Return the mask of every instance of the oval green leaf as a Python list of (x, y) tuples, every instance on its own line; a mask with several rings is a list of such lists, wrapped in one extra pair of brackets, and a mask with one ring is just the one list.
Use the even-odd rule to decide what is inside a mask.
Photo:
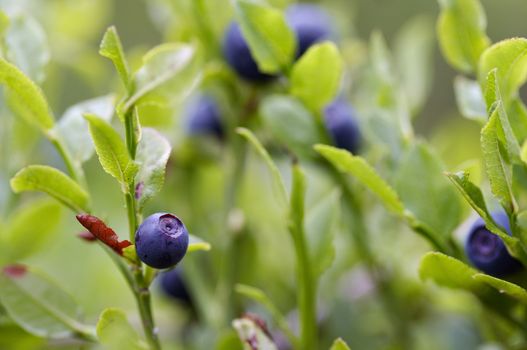
[(89, 212), (89, 194), (83, 189), (73, 180), (65, 174), (55, 168), (43, 165), (32, 165), (22, 169), (11, 179), (10, 183), (12, 190), (16, 193), (27, 191), (39, 191), (44, 192), (51, 196), (78, 213)]

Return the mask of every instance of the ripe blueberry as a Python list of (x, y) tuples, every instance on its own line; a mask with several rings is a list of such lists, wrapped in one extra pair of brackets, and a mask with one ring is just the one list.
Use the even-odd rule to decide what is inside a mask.
[(212, 135), (220, 139), (223, 137), (224, 133), (221, 117), (221, 113), (218, 105), (212, 97), (205, 95), (200, 95), (191, 102), (186, 111), (186, 130), (189, 135)]
[(352, 153), (356, 153), (359, 149), (361, 144), (361, 134), (356, 119), (354, 109), (347, 103), (339, 99), (338, 99), (326, 107), (324, 111), (325, 125), (335, 145), (340, 148), (346, 149)]
[(145, 219), (136, 232), (135, 239), (136, 251), (141, 261), (152, 267), (160, 269), (172, 267), (182, 260), (187, 250), (189, 242), (189, 235), (187, 230), (182, 221), (172, 214), (166, 213), (156, 213)]
[(319, 6), (311, 4), (293, 4), (286, 9), (286, 18), (289, 25), (296, 35), (297, 41), (297, 57), (299, 57), (312, 45), (318, 42), (332, 38), (332, 21), (329, 15)]
[[(483, 220), (479, 217), (473, 224), (471, 228), (465, 244), (465, 251), (469, 260), (473, 265), (487, 274), (494, 276), (502, 276), (510, 274), (517, 271), (521, 266), (520, 262), (511, 256), (508, 252), (501, 238), (491, 232), (486, 228)], [(508, 218), (506, 214), (502, 212), (493, 212), (492, 216), (496, 223), (504, 228), (509, 235), (511, 235), (510, 227)]]
[(239, 24), (235, 22), (232, 22), (226, 31), (223, 43), (223, 53), (228, 63), (237, 73), (241, 77), (247, 80), (255, 82), (263, 82), (269, 80), (272, 76), (261, 72), (252, 56), (247, 42), (243, 36)]
[(166, 295), (172, 298), (188, 304), (192, 304), (191, 298), (185, 284), (184, 280), (183, 280), (181, 268), (177, 267), (169, 271), (165, 272), (160, 275), (160, 282), (161, 288)]

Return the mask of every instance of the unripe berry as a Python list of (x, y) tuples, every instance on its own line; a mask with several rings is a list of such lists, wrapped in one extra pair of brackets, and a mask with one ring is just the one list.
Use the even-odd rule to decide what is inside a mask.
[(156, 213), (145, 219), (138, 229), (135, 236), (135, 245), (138, 257), (146, 264), (152, 267), (160, 269), (172, 267), (182, 260), (187, 250), (189, 242), (189, 235), (187, 230), (182, 221), (172, 214), (166, 213)]
[(160, 282), (161, 288), (166, 295), (174, 299), (178, 300), (187, 304), (191, 304), (192, 300), (186, 287), (185, 281), (183, 279), (182, 272), (180, 267), (177, 267), (169, 271), (165, 272), (160, 275)]
[[(494, 276), (504, 276), (518, 271), (522, 266), (519, 261), (512, 257), (507, 250), (501, 238), (488, 230), (485, 225), (483, 219), (479, 218), (473, 223), (465, 244), (465, 252), (471, 264), (487, 274)], [(495, 222), (506, 230), (510, 236), (511, 232), (508, 218), (506, 214), (502, 212), (496, 212), (491, 214)]]
[(335, 145), (340, 148), (345, 149), (353, 153), (357, 153), (360, 148), (362, 139), (359, 127), (355, 115), (354, 109), (347, 103), (338, 99), (326, 107), (324, 111), (325, 125)]
[(293, 4), (286, 9), (286, 17), (288, 24), (296, 35), (297, 41), (297, 53), (296, 57), (300, 57), (309, 47), (318, 42), (325, 40), (331, 39), (332, 35), (332, 19), (321, 7), (311, 4)]
[(186, 111), (186, 122), (185, 126), (186, 130), (189, 135), (211, 135), (221, 139), (224, 135), (224, 131), (221, 119), (221, 112), (219, 107), (215, 100), (211, 97), (206, 95), (200, 95), (191, 102)]
[(253, 58), (247, 42), (243, 36), (242, 32), (238, 23), (232, 22), (226, 31), (223, 43), (223, 53), (228, 63), (236, 72), (241, 78), (254, 82), (263, 82), (268, 80), (273, 77), (260, 71), (256, 62)]

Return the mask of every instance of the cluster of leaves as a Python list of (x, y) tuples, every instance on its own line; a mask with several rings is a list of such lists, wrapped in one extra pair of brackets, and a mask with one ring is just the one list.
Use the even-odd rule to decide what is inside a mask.
[[(525, 265), (526, 261), (525, 220), (525, 163), (527, 110), (520, 98), (519, 90), (526, 80), (526, 66), (525, 51), (527, 40), (520, 38), (509, 39), (492, 44), (486, 33), (486, 20), (483, 8), (478, 0), (459, 0), (455, 1), (441, 1), (441, 11), (437, 28), (442, 51), (447, 61), (464, 75), (456, 77), (454, 85), (459, 108), (463, 116), (476, 121), (482, 125), (481, 138), (482, 161), (490, 187), (490, 194), (486, 197), (483, 190), (469, 179), (469, 171), (465, 169), (455, 173), (447, 173), (448, 177), (470, 205), (484, 221), (487, 228), (502, 239), (510, 253)], [(479, 273), (458, 259), (438, 253), (429, 253), (423, 257), (420, 268), (420, 274), (423, 279), (432, 279), (438, 284), (447, 287), (468, 290), (477, 296), (488, 308), (505, 317), (513, 319), (514, 302), (507, 307), (502, 305), (507, 297), (523, 305), (525, 292), (524, 288), (512, 282)], [(492, 219), (485, 198), (497, 202), (507, 214), (511, 225), (511, 236)], [(502, 299), (502, 303), (496, 302), (496, 298)]]
[[(362, 344), (339, 327), (320, 335), (320, 309), (329, 304), (335, 314), (327, 318), (343, 324), (335, 292), (350, 270), (364, 268), (382, 315), (375, 347), (411, 348), (416, 343), (411, 328), (438, 315), (435, 307), (418, 303), (427, 291), (392, 264), (390, 254), (412, 240), (411, 230), (432, 250), (421, 259), (419, 275), (442, 286), (470, 291), (487, 309), (522, 331), (518, 310), (527, 300), (527, 293), (520, 283), (489, 276), (469, 267), (453, 233), (468, 212), (462, 198), (483, 218), (487, 227), (502, 238), (511, 254), (527, 265), (525, 198), (527, 150), (527, 110), (518, 94), (527, 77), (526, 39), (511, 39), (492, 45), (485, 33), (485, 16), (478, 0), (443, 0), (437, 27), (439, 41), (448, 63), (466, 75), (457, 77), (454, 86), (461, 114), (482, 124), (481, 147), (491, 194), (469, 179), (468, 169), (444, 175), (444, 162), (429, 143), (415, 135), (413, 124), (427, 100), (431, 85), (433, 34), (431, 21), (421, 16), (409, 21), (397, 35), (392, 51), (378, 31), (366, 43), (354, 38), (340, 43), (325, 41), (314, 45), (297, 60), (295, 56), (297, 43), (283, 10), (289, 1), (157, 0), (147, 5), (168, 42), (146, 52), (140, 64), (130, 64), (114, 27), (107, 29), (100, 46), (100, 55), (111, 60), (119, 79), (115, 94), (93, 98), (70, 107), (57, 122), (41, 87), (49, 57), (44, 29), (30, 16), (10, 13), (0, 15), (2, 50), (0, 81), (3, 91), (2, 130), (26, 130), (13, 137), (0, 135), (8, 146), (2, 150), (2, 177), (9, 177), (14, 200), (0, 197), (0, 207), (8, 220), (0, 222), (0, 316), (6, 315), (26, 331), (40, 337), (74, 339), (83, 342), (98, 341), (109, 349), (157, 348), (151, 313), (148, 290), (157, 272), (139, 263), (133, 245), (136, 225), (150, 205), (164, 210), (174, 195), (161, 192), (170, 155), (176, 160), (174, 177), (167, 177), (167, 186), (174, 186), (182, 202), (183, 219), (192, 230), (201, 232), (215, 248), (208, 254), (191, 256), (183, 267), (197, 311), (199, 340), (191, 338), (189, 342), (208, 348), (274, 350), (279, 348), (275, 333), (281, 331), (292, 347), (307, 350), (326, 346), (334, 350), (349, 349), (341, 336), (353, 346)], [(106, 308), (95, 327), (88, 324), (74, 299), (33, 266), (19, 264), (44, 247), (60, 224), (62, 211), (57, 201), (75, 213), (83, 226), (93, 233), (127, 281), (146, 320), (144, 340), (130, 323), (122, 309)], [(227, 138), (211, 143), (182, 135), (178, 115), (181, 105), (197, 86), (221, 101)], [(116, 180), (126, 205), (130, 231), (126, 241), (97, 217), (106, 214), (96, 207), (84, 171), (95, 152), (103, 170)], [(324, 124), (324, 108), (337, 98), (351, 98), (360, 115), (360, 125), (366, 141), (359, 156), (333, 146)], [(239, 79), (227, 66), (221, 54), (222, 33), (233, 14), (261, 71), (280, 77), (264, 85), (252, 84)], [(42, 134), (62, 157), (66, 171), (47, 165), (24, 165), (24, 154), (36, 141)], [(512, 236), (492, 220), (485, 198), (499, 202), (511, 220)], [(209, 244), (192, 235), (189, 251), (211, 249)], [(386, 247), (386, 231), (397, 232), (397, 249)], [(283, 310), (298, 309), (298, 327), (293, 326)], [(261, 166), (267, 167), (273, 192), (269, 196)], [(56, 200), (21, 194), (28, 191), (42, 191)], [(270, 331), (260, 316), (240, 313), (250, 309), (270, 320)], [(25, 202), (14, 209), (3, 204), (21, 199)], [(218, 189), (225, 192), (217, 204)], [(60, 57), (60, 48), (53, 48), (53, 54)], [(38, 222), (38, 231), (27, 222)]]
[[(68, 173), (47, 165), (29, 165), (17, 172), (9, 182), (14, 193), (42, 191), (79, 215), (77, 219), (100, 241), (123, 273), (133, 291), (139, 296), (139, 290), (148, 290), (153, 273), (143, 270), (130, 241), (119, 242), (119, 236), (99, 219), (85, 213), (94, 213), (83, 169), (83, 163), (90, 159), (95, 151), (104, 170), (117, 180), (126, 199), (127, 207), (131, 212), (130, 239), (133, 243), (137, 221), (147, 202), (160, 191), (164, 181), (165, 169), (171, 150), (169, 142), (158, 132), (150, 128), (142, 128), (139, 122), (138, 108), (155, 100), (158, 104), (161, 97), (177, 98), (198, 76), (199, 54), (192, 45), (166, 44), (156, 47), (145, 55), (142, 66), (135, 72), (130, 71), (115, 28), (108, 29), (101, 43), (100, 54), (112, 60), (125, 88), (124, 96), (118, 100), (112, 96), (104, 96), (83, 102), (68, 109), (57, 124), (45, 96), (31, 75), (40, 80), (44, 62), (37, 60), (28, 66), (16, 67), (17, 57), (23, 64), (33, 48), (18, 46), (24, 35), (32, 35), (32, 31), (23, 32), (17, 31), (17, 26), (36, 26), (30, 17), (9, 17), (2, 12), (3, 40), (7, 57), (13, 60), (0, 59), (1, 82), (4, 92), (4, 101), (16, 122), (21, 121), (39, 130), (55, 147), (64, 160)], [(127, 321), (123, 312), (115, 309), (107, 309), (102, 313), (96, 329), (84, 323), (82, 313), (72, 297), (34, 268), (16, 264), (38, 250), (47, 236), (57, 229), (61, 211), (56, 202), (40, 199), (29, 201), (15, 213), (2, 231), (2, 265), (0, 303), (10, 317), (29, 333), (52, 339), (74, 337), (88, 341), (98, 340), (112, 348), (120, 348), (124, 339), (131, 349), (146, 347)], [(126, 143), (112, 124), (115, 113), (126, 131)], [(207, 244), (193, 237), (189, 251), (210, 249)], [(131, 275), (134, 270), (143, 276), (135, 281)], [(141, 191), (135, 189), (140, 185)]]

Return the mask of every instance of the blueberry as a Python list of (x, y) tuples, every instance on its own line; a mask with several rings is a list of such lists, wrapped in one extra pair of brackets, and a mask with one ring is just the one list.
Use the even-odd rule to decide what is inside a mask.
[(312, 45), (318, 42), (329, 39), (333, 36), (332, 23), (331, 17), (319, 6), (311, 4), (293, 4), (287, 8), (286, 13), (287, 22), (294, 32), (297, 38), (297, 57), (299, 57)]
[(228, 63), (237, 73), (241, 77), (249, 81), (256, 82), (265, 82), (272, 78), (273, 76), (261, 72), (252, 56), (247, 42), (243, 36), (239, 24), (235, 22), (232, 22), (226, 31), (223, 43), (223, 49), (224, 55)]
[(145, 219), (136, 232), (135, 239), (136, 251), (141, 261), (152, 267), (160, 269), (172, 267), (182, 260), (187, 250), (189, 241), (189, 235), (187, 230), (182, 221), (174, 215), (167, 213), (156, 213)]
[(354, 109), (347, 103), (339, 99), (338, 99), (326, 107), (324, 111), (325, 125), (334, 143), (337, 147), (345, 149), (353, 153), (357, 153), (361, 145), (361, 135), (355, 115)]
[(166, 295), (176, 300), (178, 300), (187, 304), (191, 304), (192, 303), (190, 295), (187, 289), (182, 275), (182, 271), (180, 267), (177, 267), (169, 271), (165, 272), (160, 275), (160, 282), (161, 288)]
[[(520, 262), (511, 256), (508, 252), (501, 238), (491, 232), (486, 228), (483, 220), (479, 217), (473, 224), (471, 228), (465, 244), (465, 252), (470, 262), (476, 267), (487, 274), (494, 276), (504, 276), (515, 272), (521, 268)], [(510, 227), (508, 218), (506, 214), (502, 212), (495, 212), (491, 214), (496, 223), (504, 228), (509, 235), (511, 235)]]
[(216, 102), (212, 97), (205, 95), (200, 95), (191, 102), (186, 111), (186, 130), (189, 135), (209, 135), (217, 137), (218, 139), (222, 139), (224, 135), (223, 125), (222, 125), (220, 108)]

